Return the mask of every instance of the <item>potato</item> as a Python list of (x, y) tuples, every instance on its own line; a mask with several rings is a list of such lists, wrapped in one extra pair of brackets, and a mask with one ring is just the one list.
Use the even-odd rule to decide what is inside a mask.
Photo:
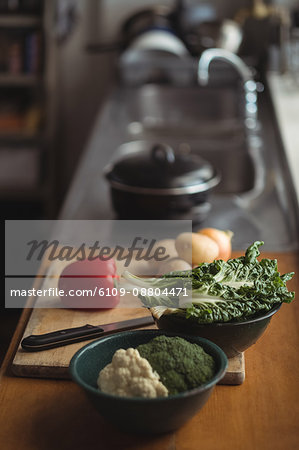
[(175, 242), (176, 249), (180, 258), (184, 259), (186, 261), (191, 265), (198, 264), (205, 262), (209, 263), (214, 261), (218, 257), (219, 249), (217, 243), (210, 238), (202, 234), (192, 233), (185, 232), (187, 233), (181, 233), (177, 238)]
[[(147, 250), (145, 247), (141, 254), (137, 250), (133, 252), (131, 261), (129, 265), (125, 268), (125, 260), (120, 261), (116, 259), (117, 273), (119, 276), (126, 270), (127, 270), (135, 275), (140, 276), (145, 275), (149, 276), (153, 276), (157, 274), (159, 267), (162, 263), (178, 257), (177, 251), (175, 247), (175, 239), (162, 239), (164, 240), (157, 241), (150, 252), (149, 256), (153, 256), (156, 250), (160, 247), (165, 248), (165, 254), (159, 254), (158, 258), (165, 258), (166, 255), (168, 258), (163, 260), (151, 259), (148, 262), (142, 259), (137, 261), (136, 259), (137, 253), (142, 257), (143, 255), (147, 254)], [(124, 253), (127, 254), (128, 250)]]
[(136, 261), (134, 258), (126, 268), (125, 263), (125, 261), (120, 261), (116, 260), (116, 267), (117, 275), (121, 276), (125, 271), (128, 271), (134, 275), (138, 276), (151, 275), (155, 275), (152, 270), (150, 266), (148, 261)]
[(150, 266), (157, 269), (161, 264), (162, 262), (171, 260), (169, 259), (177, 258), (178, 254), (175, 245), (175, 240), (173, 239), (162, 239), (164, 240), (157, 241), (153, 247), (152, 252), (151, 250), (151, 255), (154, 255), (155, 251), (158, 247), (162, 247), (165, 248), (165, 254), (161, 255), (159, 255), (159, 258), (165, 258), (168, 254), (168, 258), (163, 261), (159, 261), (155, 259), (156, 260), (153, 259), (149, 261)]
[[(140, 260), (136, 260), (137, 251), (132, 252), (132, 258), (127, 266), (125, 266), (126, 260), (124, 259), (120, 260), (117, 258), (115, 258), (116, 269), (117, 275), (121, 276), (125, 271), (128, 271), (137, 276), (151, 275), (155, 275), (155, 271), (151, 265), (151, 261)], [(124, 255), (128, 254), (128, 252), (125, 252)]]
[(174, 271), (179, 271), (190, 270), (191, 268), (190, 264), (188, 264), (185, 260), (178, 258), (173, 258), (163, 262), (159, 265), (158, 272), (159, 275), (163, 275), (163, 274)]
[(229, 230), (221, 230), (214, 228), (205, 228), (197, 231), (197, 233), (207, 236), (213, 240), (217, 243), (219, 249), (219, 253), (217, 259), (222, 259), (226, 261), (227, 260), (231, 257), (232, 248), (231, 241), (233, 236), (233, 232)]

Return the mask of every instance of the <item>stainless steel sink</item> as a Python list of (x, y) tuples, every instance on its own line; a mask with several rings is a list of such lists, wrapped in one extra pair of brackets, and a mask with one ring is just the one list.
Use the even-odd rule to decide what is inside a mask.
[(165, 142), (173, 147), (175, 151), (196, 153), (213, 164), (221, 174), (221, 181), (215, 190), (219, 194), (240, 194), (254, 190), (257, 184), (261, 185), (261, 180), (256, 179), (262, 171), (257, 166), (263, 164), (260, 152), (257, 148), (251, 149), (252, 145), (247, 141), (244, 124), (242, 96), (236, 94), (236, 88), (229, 87), (223, 88), (202, 88), (197, 86), (180, 88), (166, 85), (145, 85), (134, 90), (134, 94), (128, 98), (126, 104), (131, 121), (128, 125), (128, 132), (132, 140), (147, 140), (155, 142)]
[(226, 149), (216, 148), (210, 149), (199, 146), (195, 146), (192, 150), (192, 152), (197, 153), (205, 159), (212, 163), (218, 170), (221, 176), (221, 180), (219, 184), (214, 190), (219, 194), (241, 194), (253, 190), (256, 184), (256, 179), (258, 172), (255, 168), (255, 161), (246, 148), (234, 148)]
[(243, 112), (244, 106), (240, 100), (241, 96), (236, 95), (236, 88), (229, 87), (225, 88), (203, 88), (196, 86), (180, 88), (166, 85), (153, 85), (149, 84), (135, 89), (131, 97), (127, 99), (127, 106), (131, 121), (128, 129), (131, 135), (155, 136), (160, 135), (169, 136), (207, 137), (212, 138), (225, 136), (235, 139), (236, 135), (244, 134)]

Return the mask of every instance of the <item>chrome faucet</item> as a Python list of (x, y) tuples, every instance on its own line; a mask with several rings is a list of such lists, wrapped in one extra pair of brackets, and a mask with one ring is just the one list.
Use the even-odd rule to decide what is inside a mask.
[(252, 131), (256, 129), (257, 123), (257, 93), (256, 84), (253, 78), (253, 74), (247, 65), (236, 55), (224, 49), (212, 48), (203, 52), (199, 60), (198, 67), (198, 83), (204, 86), (208, 84), (210, 63), (214, 60), (221, 60), (226, 62), (234, 67), (241, 77), (243, 81), (244, 92), (245, 96), (245, 126), (248, 131)]

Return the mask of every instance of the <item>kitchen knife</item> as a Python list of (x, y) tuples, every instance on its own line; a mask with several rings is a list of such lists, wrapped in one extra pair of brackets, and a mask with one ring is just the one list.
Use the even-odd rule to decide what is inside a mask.
[(31, 335), (26, 337), (22, 340), (21, 345), (24, 350), (32, 352), (40, 351), (67, 345), (82, 341), (100, 337), (117, 332), (149, 325), (153, 325), (155, 323), (151, 315), (144, 317), (95, 326), (89, 324), (79, 327), (65, 329), (39, 335)]

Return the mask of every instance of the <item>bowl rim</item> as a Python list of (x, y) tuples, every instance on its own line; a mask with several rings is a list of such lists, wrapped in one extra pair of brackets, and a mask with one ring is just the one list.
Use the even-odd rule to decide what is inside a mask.
[[(280, 303), (274, 306), (268, 311), (250, 319), (238, 321), (217, 322), (205, 323), (200, 323), (192, 320), (188, 321), (188, 324), (198, 327), (222, 327), (239, 326), (258, 322), (273, 316), (281, 307), (283, 303), (284, 302), (280, 302)], [(162, 319), (163, 315), (159, 318), (153, 317), (156, 323)], [(187, 321), (188, 319), (180, 318)]]
[[(177, 333), (168, 331), (149, 329), (151, 330), (130, 330), (108, 335), (89, 343), (78, 350), (71, 359), (69, 369), (72, 380), (88, 392), (99, 397), (104, 397), (112, 399), (122, 401), (135, 403), (136, 402), (150, 402), (157, 403), (165, 401), (174, 401), (180, 398), (194, 396), (215, 386), (224, 376), (228, 366), (228, 358), (222, 349), (216, 344), (208, 339), (197, 336), (188, 335), (181, 333)], [(169, 395), (165, 397), (150, 398), (140, 397), (124, 397), (102, 392), (100, 389), (90, 386), (89, 384), (82, 380), (77, 371), (77, 362), (81, 355), (87, 351), (87, 350), (97, 346), (102, 342), (119, 337), (122, 335), (141, 334), (140, 333), (155, 336), (161, 335), (172, 336), (176, 336), (184, 338), (187, 340), (192, 339), (192, 341), (196, 340), (199, 345), (204, 344), (209, 348), (215, 350), (218, 355), (220, 363), (220, 367), (210, 380), (195, 388), (176, 394)]]

